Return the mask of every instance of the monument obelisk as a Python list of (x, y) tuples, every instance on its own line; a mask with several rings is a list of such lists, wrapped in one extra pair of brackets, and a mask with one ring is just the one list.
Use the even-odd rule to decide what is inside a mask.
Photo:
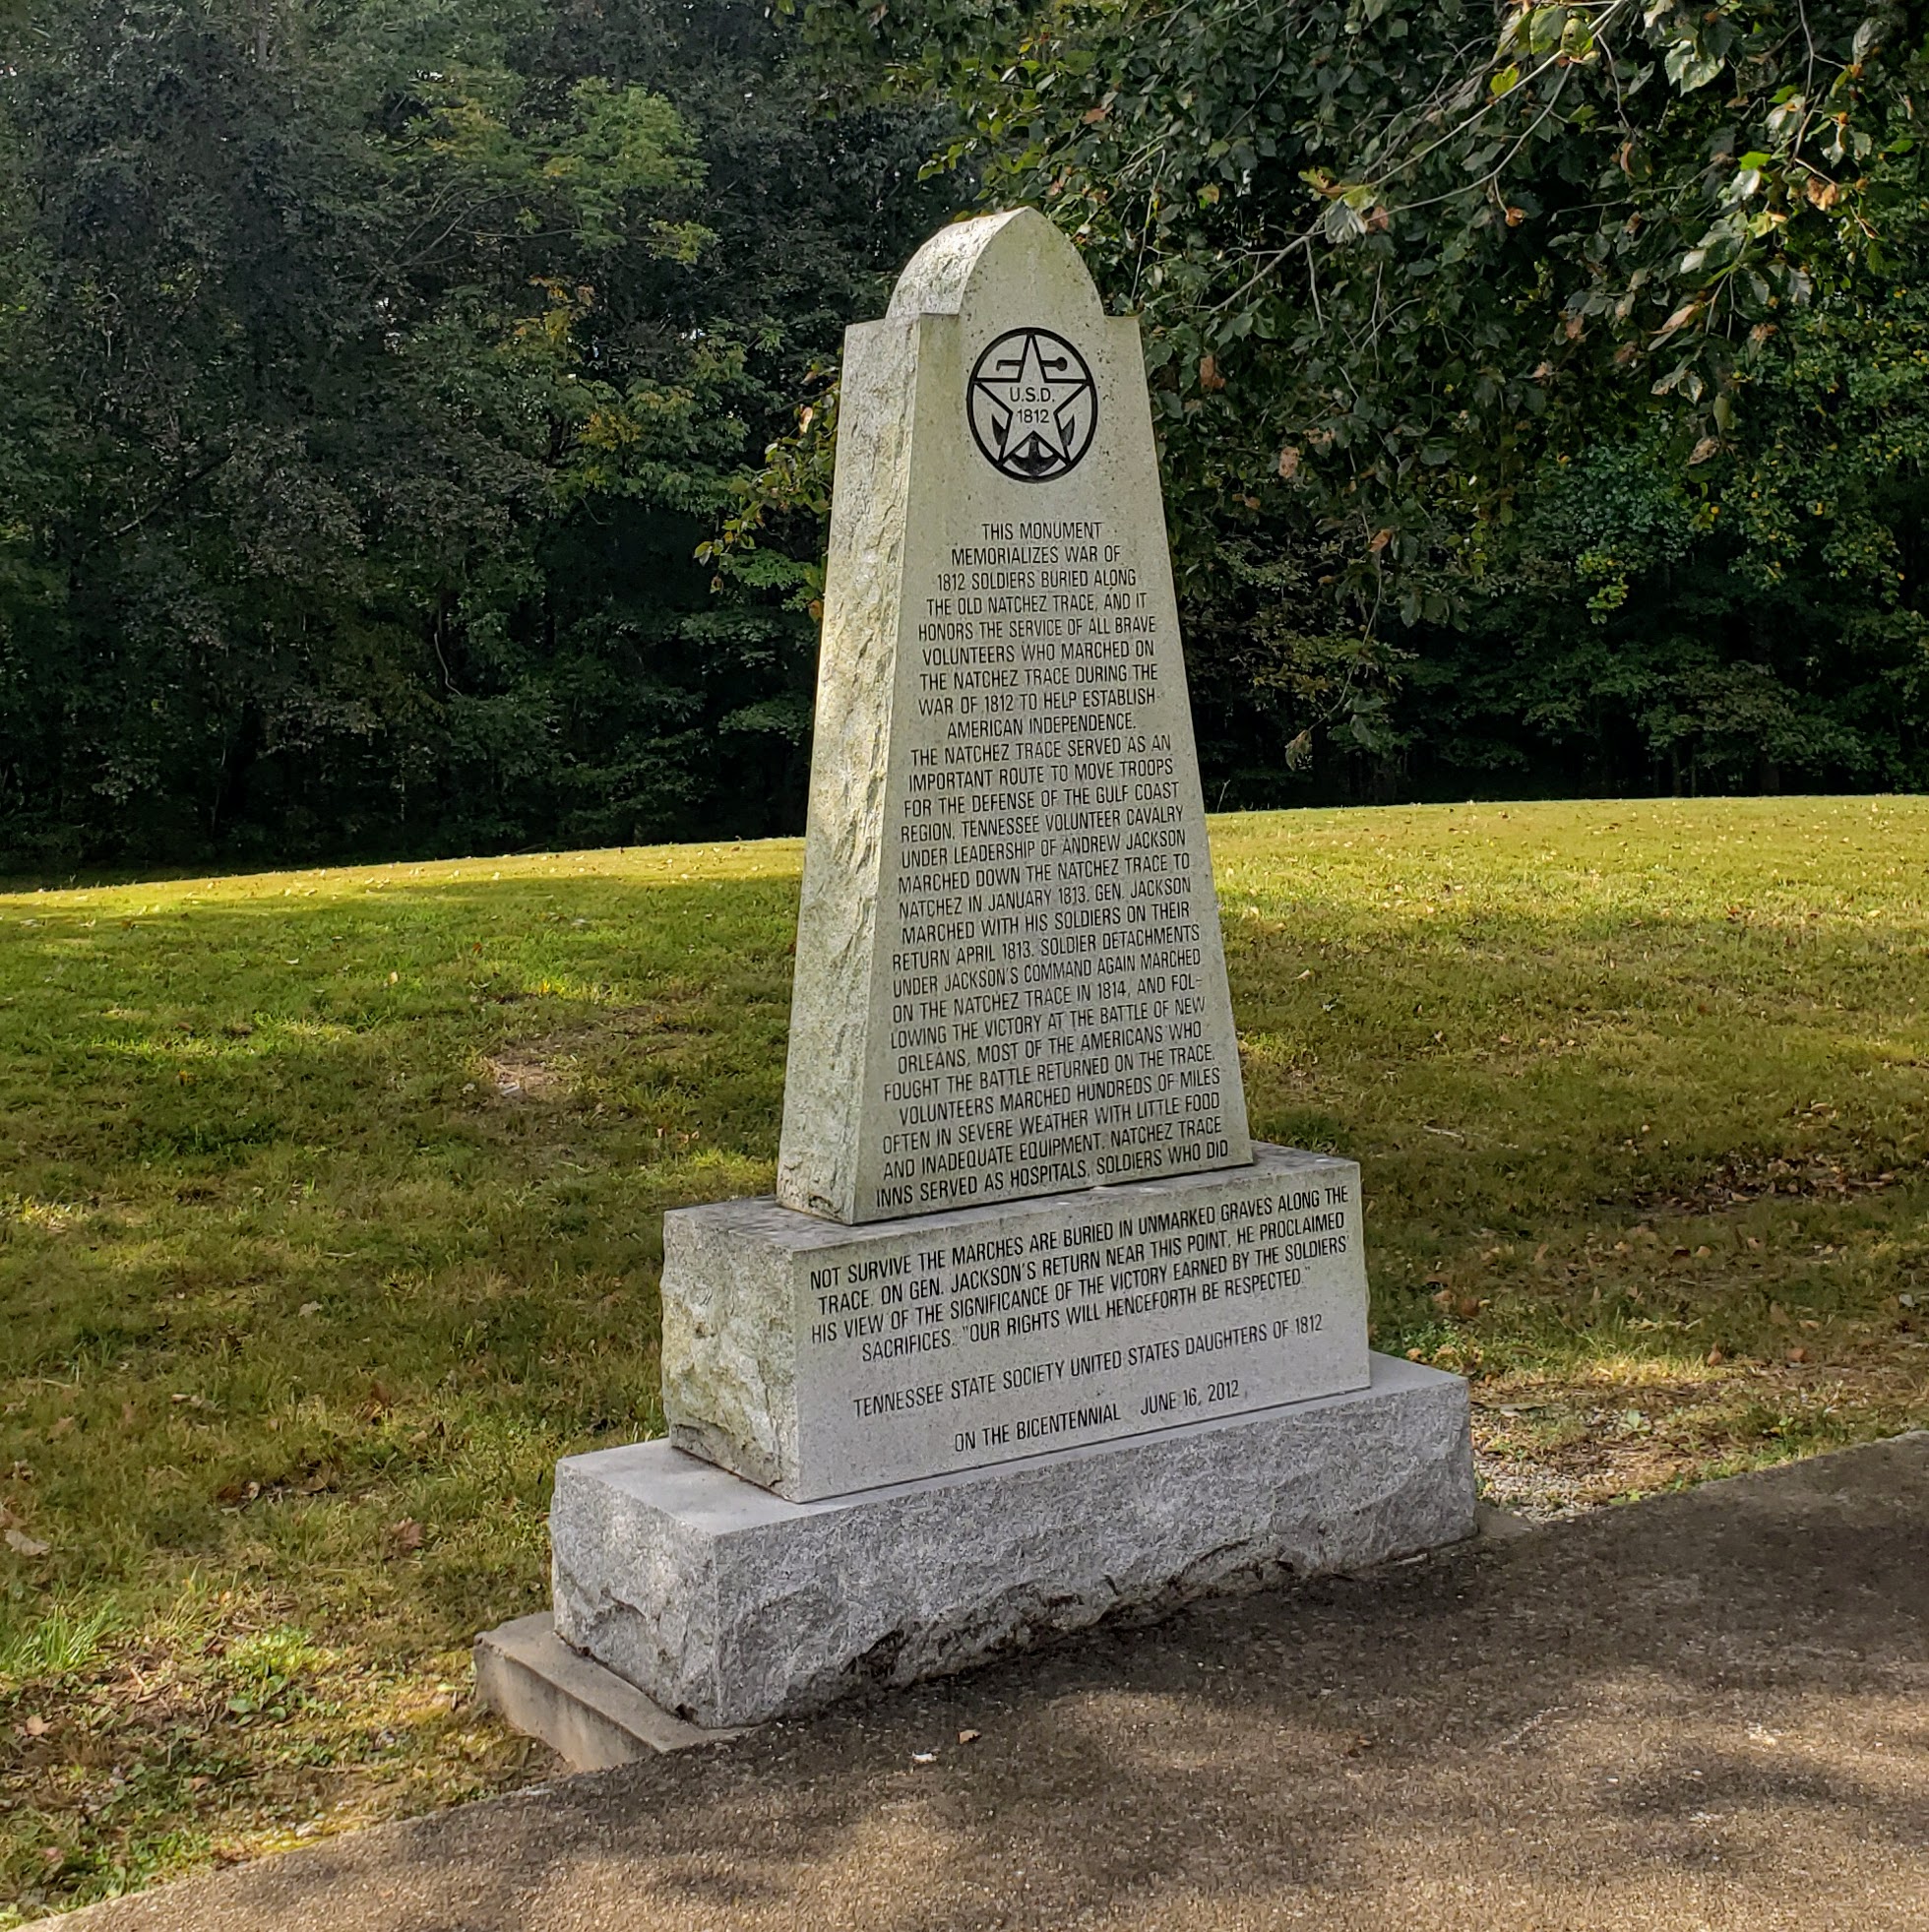
[(676, 1211), (665, 1217), (662, 1378), (669, 1438), (562, 1462), (551, 1519), (556, 1633), (682, 1717), (719, 1727), (816, 1707), (867, 1683), (908, 1681), (1124, 1608), (1415, 1551), (1469, 1532), (1473, 1498), (1464, 1384), (1368, 1351), (1359, 1171), (1352, 1161), (1250, 1142), (1222, 953), (1137, 322), (1106, 314), (1075, 249), (1043, 216), (1026, 209), (954, 224), (905, 268), (885, 318), (847, 333), (778, 1197)]
[[(1247, 1162), (1250, 1155), (1137, 322), (1105, 316), (1079, 257), (1048, 221), (1028, 211), (942, 231), (904, 272), (888, 318), (849, 331), (826, 593), (818, 718), (778, 1197), (785, 1206), (852, 1222)], [(980, 1119), (1012, 1129), (1000, 1139), (970, 1133)]]

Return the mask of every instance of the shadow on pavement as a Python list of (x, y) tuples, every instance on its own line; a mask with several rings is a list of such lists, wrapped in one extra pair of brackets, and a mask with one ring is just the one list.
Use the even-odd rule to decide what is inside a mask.
[(1923, 1927), (1929, 1917), (1929, 1439), (1920, 1434), (1378, 1572), (1197, 1608), (1155, 1627), (1105, 1631), (948, 1683), (716, 1747), (359, 1835), (79, 1915), (86, 1932), (318, 1928), (334, 1932), (591, 1932), (591, 1928), (1059, 1927)]

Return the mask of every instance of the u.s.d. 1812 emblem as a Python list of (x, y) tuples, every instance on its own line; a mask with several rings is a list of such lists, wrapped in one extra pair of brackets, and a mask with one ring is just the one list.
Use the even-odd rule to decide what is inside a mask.
[(985, 458), (1002, 473), (1022, 482), (1046, 482), (1068, 474), (1089, 450), (1097, 424), (1097, 394), (1090, 370), (1077, 349), (1062, 337), (1041, 327), (1011, 330), (991, 343), (978, 357), (967, 384), (967, 412), (974, 439)]

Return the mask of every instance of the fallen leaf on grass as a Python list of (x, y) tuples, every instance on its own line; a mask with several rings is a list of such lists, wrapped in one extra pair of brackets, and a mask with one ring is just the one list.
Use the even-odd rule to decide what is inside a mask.
[(412, 1519), (404, 1519), (391, 1526), (389, 1531), (392, 1547), (399, 1553), (413, 1553), (422, 1547), (424, 1534), (421, 1525)]
[(958, 1741), (961, 1745), (967, 1744), (977, 1741), (982, 1733), (976, 1728), (965, 1728), (958, 1731)]
[(63, 1437), (74, 1429), (76, 1422), (75, 1415), (67, 1414), (57, 1419), (48, 1430), (48, 1441), (56, 1441)]
[(19, 1555), (29, 1558), (38, 1558), (47, 1555), (51, 1549), (48, 1544), (31, 1537), (18, 1528), (8, 1527), (3, 1534), (7, 1545)]
[(37, 1738), (45, 1736), (51, 1728), (50, 1722), (44, 1717), (36, 1714), (26, 1718), (23, 1728), (29, 1737)]

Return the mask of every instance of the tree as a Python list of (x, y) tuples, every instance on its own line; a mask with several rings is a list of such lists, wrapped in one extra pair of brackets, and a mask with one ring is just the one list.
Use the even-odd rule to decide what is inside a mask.
[(790, 34), (743, 0), (599, 16), (532, 0), (264, 6), (240, 0), (87, 0), (16, 19), (0, 59), (0, 192), (13, 218), (0, 245), (0, 830), (17, 865), (91, 857), (444, 848), (774, 828), (800, 796), (812, 651), (807, 620), (746, 591), (719, 601), (694, 553), (798, 383), (933, 198), (914, 178), (928, 142), (917, 114), (880, 109), (830, 122), (788, 64)]
[[(1036, 6), (938, 0), (862, 17), (820, 6), (818, 32), (849, 72), (886, 69), (899, 86), (953, 98), (967, 128), (950, 156), (980, 171), (987, 202), (1039, 204), (1079, 241), (1113, 305), (1142, 314), (1211, 766), (1224, 790), (1277, 794), (1327, 738), (1327, 780), (1375, 786), (1522, 777), (1559, 785), (1573, 747), (1547, 720), (1606, 687), (1570, 660), (1558, 704), (1507, 653), (1531, 592), (1604, 647), (1614, 567), (1562, 549), (1584, 497), (1609, 517), (1631, 464), (1660, 490), (1685, 546), (1648, 576), (1694, 558), (1740, 601), (1773, 575), (1736, 489), (1791, 498), (1820, 419), (1797, 431), (1817, 343), (1863, 344), (1898, 285), (1918, 286), (1923, 199), (1911, 105), (1922, 77), (1922, 24), (1908, 9), (1761, 0), (1488, 6), (1465, 0), (1059, 0)], [(1921, 767), (1892, 729), (1888, 746), (1811, 718), (1778, 756), (1705, 760), (1710, 775), (1798, 769), (1851, 782)], [(1601, 781), (1650, 783), (1676, 728), (1599, 716)], [(1478, 655), (1501, 744), (1447, 746), (1431, 714), (1445, 690), (1462, 691), (1469, 655)], [(1915, 622), (1892, 585), (1860, 636), (1887, 636), (1879, 687), (1921, 695)], [(1901, 445), (1855, 494), (1865, 545), (1877, 505), (1914, 517)], [(1745, 635), (1709, 671), (1738, 720), (1763, 661)], [(1776, 675), (1773, 708), (1814, 711), (1805, 694)]]

